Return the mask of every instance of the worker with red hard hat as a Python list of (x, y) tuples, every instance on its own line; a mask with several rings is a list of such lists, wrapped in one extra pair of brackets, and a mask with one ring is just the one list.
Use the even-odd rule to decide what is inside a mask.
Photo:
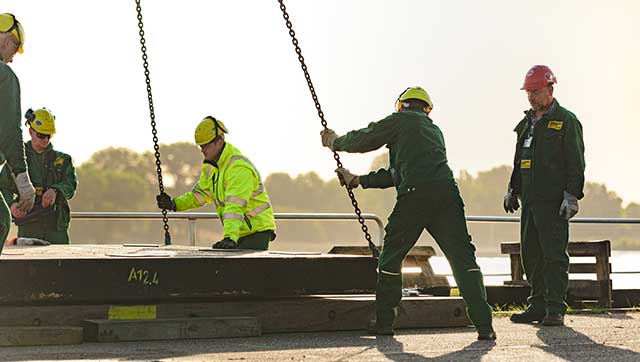
[(519, 201), (522, 201), (521, 228), (521, 254), (523, 267), (531, 289), (528, 308), (522, 313), (512, 315), (511, 321), (517, 323), (527, 323), (540, 322), (546, 326), (563, 325), (567, 305), (565, 301), (568, 284), (569, 261), (568, 248), (568, 220), (578, 213), (578, 202), (583, 196), (585, 162), (582, 126), (574, 114), (560, 105), (553, 96), (554, 86), (558, 80), (550, 68), (544, 65), (535, 65), (527, 72), (521, 90), (525, 90), (531, 107), (515, 128), (517, 138), (513, 170), (503, 204), (505, 211), (513, 213), (520, 208)]

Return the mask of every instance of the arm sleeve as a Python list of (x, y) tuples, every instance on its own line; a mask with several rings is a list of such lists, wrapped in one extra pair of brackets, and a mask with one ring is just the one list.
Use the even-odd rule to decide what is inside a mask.
[(380, 169), (377, 171), (371, 172), (366, 175), (360, 176), (360, 183), (363, 188), (386, 188), (394, 186), (393, 179), (391, 173), (388, 169)]
[(65, 155), (64, 159), (67, 164), (65, 169), (64, 178), (59, 182), (51, 185), (50, 187), (56, 189), (61, 196), (63, 196), (65, 200), (70, 200), (74, 195), (78, 184), (76, 172), (70, 156)]
[(397, 121), (394, 113), (380, 121), (371, 123), (365, 128), (349, 132), (345, 135), (340, 137), (335, 140), (333, 146), (336, 151), (343, 151), (353, 153), (363, 153), (372, 151), (377, 149), (388, 143), (392, 142), (395, 136)]
[(584, 174), (585, 168), (584, 147), (582, 127), (579, 121), (574, 118), (568, 124), (564, 139), (564, 151), (567, 169), (567, 187), (566, 191), (581, 200), (584, 196), (583, 190), (585, 179)]
[(20, 126), (21, 115), (20, 102), (20, 89), (18, 81), (14, 73), (5, 65), (0, 66), (0, 153), (2, 153), (14, 175), (27, 171), (22, 133)]
[(213, 201), (213, 196), (211, 193), (213, 189), (212, 179), (211, 178), (203, 168), (203, 170), (200, 177), (193, 187), (191, 191), (187, 192), (173, 199), (176, 205), (176, 211), (182, 211), (200, 207)]
[(10, 174), (11, 170), (7, 167), (4, 167), (0, 173), (0, 191), (6, 202), (8, 206), (11, 206), (15, 201), (14, 195), (17, 195), (17, 189), (14, 182), (13, 178)]
[(244, 221), (248, 203), (252, 193), (258, 186), (258, 180), (255, 174), (250, 168), (241, 165), (232, 167), (226, 173), (226, 179), (227, 185), (225, 193), (225, 200), (224, 212), (222, 216), (223, 220), (224, 237), (229, 238), (237, 242), (239, 235), (240, 228)]

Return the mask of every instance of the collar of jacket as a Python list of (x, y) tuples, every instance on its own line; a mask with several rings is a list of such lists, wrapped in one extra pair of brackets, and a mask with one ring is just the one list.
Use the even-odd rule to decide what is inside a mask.
[[(523, 119), (518, 123), (514, 129), (515, 132), (519, 134), (525, 130), (529, 125), (529, 119), (533, 114), (533, 109), (529, 109), (529, 110), (522, 111), (525, 115)], [(540, 123), (543, 119), (548, 120), (557, 116), (558, 111), (560, 107), (559, 103), (555, 97), (554, 97), (551, 105), (539, 121)]]
[(26, 153), (37, 154), (43, 154), (53, 151), (53, 147), (51, 143), (49, 143), (49, 144), (42, 153), (39, 153), (33, 148), (32, 143), (31, 141), (27, 141), (25, 144), (25, 151)]
[(233, 146), (226, 141), (223, 150), (217, 162), (215, 161), (209, 161), (205, 160), (204, 162), (213, 166), (220, 169), (225, 167), (233, 155), (239, 154), (239, 151)]

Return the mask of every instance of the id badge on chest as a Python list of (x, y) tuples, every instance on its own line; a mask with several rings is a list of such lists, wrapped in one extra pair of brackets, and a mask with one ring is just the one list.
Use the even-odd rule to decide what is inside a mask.
[(530, 136), (528, 137), (524, 140), (523, 147), (526, 148), (530, 148), (532, 142), (532, 138), (534, 137)]

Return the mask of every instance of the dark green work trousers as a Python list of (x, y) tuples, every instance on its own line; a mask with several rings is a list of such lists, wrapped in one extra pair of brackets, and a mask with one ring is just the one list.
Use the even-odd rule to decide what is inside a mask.
[(486, 292), (483, 282), (483, 277), (475, 257), (475, 248), (468, 233), (464, 213), (464, 205), (456, 185), (451, 182), (437, 187), (431, 187), (427, 190), (417, 190), (399, 197), (385, 229), (386, 233), (378, 267), (378, 278), (376, 290), (376, 315), (378, 327), (392, 326), (396, 316), (396, 308), (402, 297), (402, 264), (405, 257), (416, 242), (424, 229), (431, 234), (448, 260), (458, 287), (466, 305), (469, 318), (479, 331), (491, 328), (492, 320), (492, 310), (486, 300)]
[(521, 220), (521, 255), (523, 267), (528, 281), (531, 287), (531, 294), (528, 300), (530, 310), (539, 314), (550, 313), (566, 313), (567, 305), (565, 301), (568, 284), (569, 261), (568, 248), (568, 221), (559, 215), (560, 202), (549, 202), (537, 201), (523, 205)]
[[(10, 210), (1, 192), (0, 195), (0, 254), (9, 233), (10, 227), (11, 217)], [(0, 166), (0, 170), (3, 168)]]
[(275, 240), (275, 233), (270, 230), (259, 232), (242, 237), (238, 239), (238, 249), (263, 250), (268, 250), (269, 245), (270, 241)]

